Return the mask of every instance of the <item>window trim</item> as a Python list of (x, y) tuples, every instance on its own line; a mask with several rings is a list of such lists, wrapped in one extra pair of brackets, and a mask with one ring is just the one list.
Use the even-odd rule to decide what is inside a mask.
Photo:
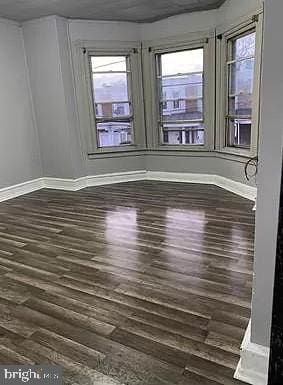
[[(254, 17), (249, 17), (237, 24), (233, 24), (233, 26), (223, 27), (216, 34), (221, 38), (217, 38), (216, 49), (216, 59), (218, 63), (216, 76), (217, 82), (217, 104), (216, 109), (217, 113), (216, 148), (218, 152), (246, 157), (252, 157), (257, 155), (258, 151), (258, 143), (260, 116), (260, 99), (262, 55), (262, 38), (263, 14), (260, 10)], [(255, 30), (256, 36), (255, 67), (254, 72), (254, 84), (252, 106), (251, 147), (246, 149), (241, 147), (232, 147), (226, 145), (226, 135), (227, 133), (226, 120), (228, 97), (228, 82), (227, 63), (229, 42), (234, 38), (239, 37)]]
[[(196, 151), (201, 152), (214, 150), (215, 96), (215, 91), (214, 87), (215, 83), (215, 40), (213, 31), (204, 31), (206, 32), (192, 33), (187, 35), (179, 36), (172, 38), (168, 41), (163, 39), (144, 42), (143, 57), (146, 100), (146, 111), (148, 144), (150, 150), (171, 151), (183, 151), (187, 152)], [(156, 55), (199, 48), (204, 48), (204, 88), (203, 101), (204, 109), (205, 143), (204, 145), (185, 144), (175, 145), (162, 144), (160, 139), (159, 114), (158, 104), (159, 102), (157, 82), (156, 83), (157, 76)]]
[[(141, 57), (141, 47), (138, 42), (86, 41), (78, 41), (73, 44), (73, 53), (75, 65), (75, 71), (79, 120), (79, 124), (85, 150), (88, 156), (118, 153), (126, 153), (143, 150), (145, 149), (145, 130), (144, 117), (143, 94), (142, 80)], [(133, 129), (132, 133), (133, 137), (133, 143), (119, 146), (103, 147), (99, 147), (97, 135), (95, 107), (93, 95), (92, 74), (90, 64), (91, 56), (117, 56), (128, 56), (131, 70), (131, 83), (127, 85), (130, 89), (130, 96), (132, 104), (132, 111), (133, 117), (132, 121)]]

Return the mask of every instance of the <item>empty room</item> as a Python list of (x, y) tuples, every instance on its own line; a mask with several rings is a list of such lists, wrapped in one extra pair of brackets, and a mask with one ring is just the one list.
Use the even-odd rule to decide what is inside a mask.
[(0, 385), (38, 384), (53, 385), (277, 385), (283, 384), (283, 192), (281, 197), (283, 113), (283, 43), (283, 0), (51, 0), (0, 0)]

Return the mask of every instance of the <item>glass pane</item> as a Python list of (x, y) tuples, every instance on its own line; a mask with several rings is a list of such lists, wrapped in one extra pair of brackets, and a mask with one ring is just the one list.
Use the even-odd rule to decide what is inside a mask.
[(256, 33), (254, 32), (247, 35), (238, 38), (233, 41), (233, 58), (237, 60), (238, 59), (255, 55), (256, 37)]
[(228, 146), (237, 147), (249, 148), (251, 143), (251, 119), (229, 119), (228, 122), (228, 133), (227, 138), (228, 142)]
[(167, 76), (179, 74), (185, 74), (195, 72), (203, 72), (203, 49), (196, 49), (194, 50), (188, 50), (177, 52), (165, 54), (161, 54), (161, 65), (162, 73), (161, 71), (162, 76)]
[(163, 101), (162, 106), (162, 121), (168, 121), (172, 120), (176, 121), (189, 120), (201, 120), (203, 117), (203, 99), (173, 99), (169, 100)]
[(92, 56), (91, 58), (92, 72), (98, 72), (119, 71), (126, 71), (127, 67), (126, 62), (126, 57), (124, 56)]
[(249, 148), (251, 143), (252, 111), (253, 92), (254, 82), (255, 59), (256, 37), (256, 33), (254, 32), (239, 37), (230, 41), (232, 45), (232, 59), (233, 63), (228, 63), (228, 89), (229, 93), (228, 98), (228, 111), (229, 119), (227, 119), (227, 130), (226, 137), (228, 146), (236, 147)]
[(242, 117), (251, 116), (252, 114), (252, 95), (241, 95), (237, 96), (231, 97), (229, 99), (229, 115)]
[(113, 122), (109, 122), (97, 123), (97, 127), (98, 147), (113, 147), (123, 145), (128, 145), (132, 144), (132, 127), (131, 123), (125, 122)]
[(161, 99), (161, 105), (160, 112), (162, 121), (197, 120), (203, 119), (203, 49), (198, 49), (194, 50), (189, 50), (161, 55), (161, 66), (160, 71), (162, 74), (159, 84)]
[(163, 139), (163, 144), (172, 145), (204, 145), (204, 128), (202, 123), (199, 123), (173, 124), (168, 123), (163, 125), (162, 129)]
[(93, 81), (94, 99), (96, 103), (122, 102), (127, 102), (129, 99), (128, 91), (127, 74), (120, 73), (122, 74), (93, 74)]
[(239, 62), (235, 63), (229, 65), (229, 94), (232, 95), (236, 94), (238, 95), (242, 93), (247, 94), (247, 93), (251, 94), (253, 91), (254, 68), (255, 64), (255, 58), (246, 59)]
[(120, 103), (107, 102), (103, 103), (96, 103), (96, 116), (97, 118), (118, 117), (126, 117), (131, 115), (130, 110), (130, 103), (126, 102), (127, 103)]

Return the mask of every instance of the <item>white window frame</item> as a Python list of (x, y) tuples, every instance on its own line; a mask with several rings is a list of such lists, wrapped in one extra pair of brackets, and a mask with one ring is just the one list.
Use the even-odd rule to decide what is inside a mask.
[[(85, 149), (87, 153), (90, 157), (114, 153), (125, 153), (137, 151), (141, 151), (145, 149), (145, 128), (144, 117), (143, 94), (142, 79), (141, 56), (141, 45), (136, 42), (80, 41), (74, 43), (73, 52), (75, 67), (76, 86), (78, 105), (79, 120), (81, 133)], [(130, 73), (128, 79), (129, 85), (130, 99), (132, 106), (132, 144), (108, 147), (99, 147), (97, 134), (95, 108), (95, 104), (93, 94), (92, 73), (90, 64), (91, 56), (125, 56), (129, 58)]]
[[(161, 151), (210, 151), (214, 149), (215, 108), (215, 40), (213, 31), (202, 32), (179, 36), (171, 39), (144, 42), (143, 56), (144, 74), (144, 83), (146, 98), (146, 112), (148, 145), (150, 149)], [(157, 55), (186, 50), (198, 49), (203, 47), (204, 53), (204, 67), (203, 71), (204, 75), (203, 114), (204, 126), (205, 130), (204, 135), (204, 145), (185, 144), (175, 145), (162, 144), (161, 132), (159, 124), (160, 115), (159, 112), (159, 97), (157, 79), (157, 70), (156, 59)]]
[[(247, 157), (257, 156), (258, 150), (259, 123), (260, 117), (260, 100), (262, 53), (262, 36), (263, 14), (260, 12), (255, 15), (249, 17), (235, 25), (231, 26), (221, 27), (217, 32), (217, 71), (216, 75), (217, 81), (217, 131), (216, 150), (223, 153)], [(252, 116), (251, 139), (250, 148), (234, 147), (227, 146), (227, 117), (226, 119), (228, 104), (228, 77), (227, 64), (229, 52), (229, 48), (231, 40), (246, 34), (255, 30), (256, 36), (255, 65), (254, 72), (254, 82), (252, 106)]]

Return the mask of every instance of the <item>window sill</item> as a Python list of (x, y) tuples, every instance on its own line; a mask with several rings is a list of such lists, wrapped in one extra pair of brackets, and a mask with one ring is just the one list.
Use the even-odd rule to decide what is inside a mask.
[(216, 152), (227, 155), (230, 155), (238, 157), (247, 158), (247, 159), (256, 156), (256, 152), (255, 151), (241, 148), (223, 147), (222, 149), (218, 150), (216, 150)]
[(151, 150), (158, 151), (166, 151), (185, 152), (205, 152), (210, 151), (206, 145), (160, 145), (156, 147), (151, 149)]
[(143, 155), (143, 152), (147, 149), (143, 147), (131, 146), (126, 146), (122, 148), (113, 148), (113, 147), (101, 150), (101, 149), (96, 152), (88, 153), (88, 159), (114, 158), (118, 157), (123, 156)]
[(148, 148), (142, 147), (135, 147), (131, 146), (118, 151), (117, 149), (113, 149), (105, 151), (90, 153), (88, 155), (88, 160), (125, 157), (138, 156), (151, 155), (155, 154), (156, 155), (188, 156), (209, 157), (214, 156), (230, 160), (239, 162), (244, 163), (249, 159), (254, 156), (250, 151), (238, 151), (236, 152), (228, 148), (224, 148), (221, 150), (208, 149), (207, 147), (193, 146), (182, 146), (178, 147), (174, 146), (160, 146), (156, 148), (152, 147)]

